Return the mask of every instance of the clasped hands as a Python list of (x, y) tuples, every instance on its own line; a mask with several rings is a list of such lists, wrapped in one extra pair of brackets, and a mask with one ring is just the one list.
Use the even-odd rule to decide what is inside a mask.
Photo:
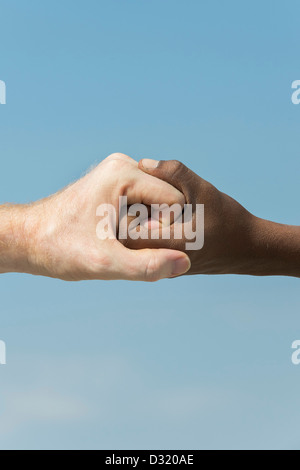
[[(29, 205), (0, 207), (0, 272), (22, 272), (73, 281), (99, 279), (108, 280), (119, 279), (149, 281), (175, 277), (185, 274), (241, 274), (264, 275), (288, 275), (300, 277), (300, 228), (277, 224), (260, 219), (251, 214), (237, 202), (197, 175), (178, 161), (157, 161), (145, 159), (138, 163), (130, 157), (120, 154), (113, 154), (104, 160), (88, 174), (55, 195)], [(197, 205), (204, 206), (204, 242), (199, 249), (187, 250), (188, 242), (183, 232), (183, 237), (176, 236), (177, 221), (175, 217), (168, 222), (169, 237), (164, 237), (165, 222), (162, 215), (156, 220), (148, 219), (145, 227), (149, 232), (154, 223), (159, 234), (155, 239), (150, 236), (118, 239), (118, 230), (110, 237), (102, 237), (96, 232), (99, 221), (98, 205), (113, 206), (118, 214), (120, 197), (126, 197), (129, 206), (139, 204), (149, 207), (155, 204), (173, 206), (183, 210), (186, 204), (191, 207), (190, 220), (191, 230), (195, 230), (197, 219)], [(131, 225), (132, 219), (129, 213), (127, 223)]]

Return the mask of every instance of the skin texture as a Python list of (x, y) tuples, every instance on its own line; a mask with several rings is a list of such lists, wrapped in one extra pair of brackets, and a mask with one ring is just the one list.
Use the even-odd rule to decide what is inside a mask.
[[(141, 160), (138, 167), (148, 174), (159, 178), (173, 186), (183, 193), (187, 203), (193, 205), (193, 215), (192, 224), (195, 231), (195, 204), (204, 204), (205, 218), (204, 231), (205, 237), (204, 248), (194, 251), (187, 251), (185, 247), (187, 240), (184, 238), (178, 241), (174, 237), (174, 223), (171, 227), (171, 239), (167, 240), (162, 239), (164, 228), (160, 228), (159, 232), (160, 240), (151, 240), (149, 231), (147, 239), (133, 240), (129, 238), (125, 241), (125, 245), (133, 249), (152, 248), (168, 248), (185, 251), (191, 259), (191, 269), (185, 274), (246, 274), (263, 276), (264, 275), (280, 275), (300, 277), (300, 227), (291, 226), (278, 224), (257, 218), (249, 212), (236, 201), (220, 191), (178, 161), (167, 161)], [(128, 224), (133, 219), (129, 218)]]
[(0, 273), (13, 272), (20, 272), (51, 277), (69, 281), (100, 279), (108, 280), (115, 279), (154, 281), (164, 278), (176, 276), (187, 271), (190, 267), (189, 257), (183, 253), (168, 249), (146, 249), (139, 251), (128, 249), (116, 239), (100, 240), (96, 234), (96, 228), (100, 218), (96, 216), (97, 207), (101, 204), (111, 204), (118, 212), (119, 196), (128, 196), (128, 204), (141, 203), (149, 205), (153, 203), (184, 204), (184, 196), (172, 186), (143, 172), (134, 160), (122, 154), (113, 154), (80, 180), (52, 196), (27, 206), (0, 206)]

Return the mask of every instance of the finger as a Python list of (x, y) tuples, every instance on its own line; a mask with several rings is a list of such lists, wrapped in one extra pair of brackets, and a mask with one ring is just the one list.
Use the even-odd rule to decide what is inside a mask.
[(147, 159), (144, 159), (139, 162), (139, 169), (146, 173), (162, 180), (171, 185), (184, 194), (187, 182), (191, 182), (195, 181), (195, 173), (179, 161), (174, 160), (168, 161), (159, 161)]
[(129, 250), (120, 244), (118, 248), (122, 261), (121, 269), (119, 268), (122, 279), (138, 281), (142, 281), (153, 282), (161, 279), (175, 277), (185, 274), (190, 269), (191, 265), (190, 259), (185, 253), (178, 251), (166, 249), (153, 249)]
[(161, 221), (164, 223), (170, 224), (170, 214), (172, 222), (173, 212), (168, 212), (168, 209), (174, 206), (175, 218), (182, 210), (186, 201), (184, 196), (178, 189), (164, 181), (137, 169), (137, 173), (129, 186), (127, 192), (128, 204), (140, 203), (149, 206), (156, 204), (160, 206), (165, 205), (164, 208), (160, 207), (161, 212), (158, 213), (161, 215)]

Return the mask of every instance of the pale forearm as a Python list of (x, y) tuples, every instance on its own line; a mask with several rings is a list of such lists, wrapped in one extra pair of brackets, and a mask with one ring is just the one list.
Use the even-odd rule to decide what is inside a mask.
[(4, 205), (0, 207), (0, 273), (17, 272), (30, 272), (31, 268), (31, 264), (30, 259), (32, 255), (31, 247), (33, 246), (33, 227), (31, 227), (31, 210), (30, 206), (20, 205)]

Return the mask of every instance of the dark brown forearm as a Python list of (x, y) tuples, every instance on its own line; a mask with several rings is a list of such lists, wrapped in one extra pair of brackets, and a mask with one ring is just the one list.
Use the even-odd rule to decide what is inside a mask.
[(280, 224), (257, 218), (254, 218), (253, 228), (251, 240), (251, 245), (248, 273), (249, 274), (261, 276), (276, 275), (300, 277), (300, 227)]

